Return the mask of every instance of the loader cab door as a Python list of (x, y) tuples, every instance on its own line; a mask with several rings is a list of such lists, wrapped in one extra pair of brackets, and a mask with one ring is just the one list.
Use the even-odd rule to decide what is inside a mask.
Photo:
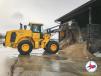
[(43, 32), (42, 25), (33, 25), (35, 26), (31, 26), (31, 31), (34, 33), (40, 34), (40, 36), (41, 40), (43, 36)]
[(40, 42), (42, 31), (41, 33), (41, 28), (42, 26), (38, 24), (35, 25), (34, 23), (33, 26), (32, 24), (30, 29), (33, 33), (32, 37), (34, 42), (34, 48), (40, 48)]

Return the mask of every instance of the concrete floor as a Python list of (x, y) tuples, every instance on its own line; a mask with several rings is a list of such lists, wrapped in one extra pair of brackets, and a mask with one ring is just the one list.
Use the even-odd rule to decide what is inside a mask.
[[(73, 59), (64, 58), (57, 55), (45, 56), (47, 55), (42, 56), (38, 56), (33, 55), (29, 56), (20, 56), (13, 58), (9, 59), (11, 58), (8, 58), (8, 64), (10, 64), (10, 63), (12, 64), (8, 66), (11, 67), (11, 70), (8, 76), (100, 76), (101, 74), (101, 59), (99, 58), (91, 59), (97, 62), (98, 66), (98, 68), (96, 72), (92, 73), (88, 73), (85, 69), (86, 68), (84, 68), (87, 61), (89, 61), (89, 59), (85, 59), (83, 60), (79, 58), (80, 59), (76, 59), (76, 57), (73, 61)], [(13, 62), (13, 64), (11, 63)]]
[[(94, 61), (97, 63), (98, 67), (97, 71), (93, 73), (90, 73), (85, 70), (85, 65), (90, 59), (86, 59), (76, 58), (72, 59), (63, 57), (64, 56), (56, 55), (50, 55), (46, 56), (48, 55), (41, 56), (43, 55), (39, 53), (32, 53), (31, 56), (18, 56), (18, 51), (16, 49), (8, 48), (1, 47), (0, 50), (0, 55), (1, 59), (0, 64), (0, 76), (48, 76), (46, 75), (51, 76), (100, 76), (101, 74), (101, 54), (97, 53), (95, 54), (100, 57), (98, 59), (97, 57), (92, 59)], [(41, 51), (43, 50), (39, 50), (37, 51)], [(32, 51), (34, 52), (34, 50)]]

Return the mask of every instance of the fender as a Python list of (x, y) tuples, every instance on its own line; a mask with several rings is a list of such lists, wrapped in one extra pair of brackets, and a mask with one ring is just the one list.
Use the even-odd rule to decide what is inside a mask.
[(22, 37), (16, 42), (18, 43), (15, 43), (13, 47), (17, 48), (18, 44), (22, 41), (25, 40), (29, 40), (33, 45), (34, 48), (34, 42), (32, 38), (33, 37), (24, 36), (26, 37)]

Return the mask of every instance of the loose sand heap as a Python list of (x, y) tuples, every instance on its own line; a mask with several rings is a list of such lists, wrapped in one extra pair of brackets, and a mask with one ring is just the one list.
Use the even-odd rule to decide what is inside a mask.
[(86, 43), (84, 42), (82, 43), (76, 43), (72, 45), (68, 46), (61, 51), (60, 54), (61, 55), (63, 55), (70, 58), (90, 58), (95, 57), (90, 53), (89, 52), (86, 47), (87, 47)]
[(66, 38), (60, 42), (59, 45), (61, 49), (64, 49), (69, 46), (73, 44), (74, 44), (73, 39), (72, 41), (70, 37), (69, 39)]

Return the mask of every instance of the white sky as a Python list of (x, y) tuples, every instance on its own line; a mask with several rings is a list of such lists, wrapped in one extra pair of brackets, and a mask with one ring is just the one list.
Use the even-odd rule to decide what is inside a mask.
[(0, 33), (3, 33), (8, 30), (13, 29), (19, 28), (19, 25), (17, 25), (21, 22), (25, 24), (28, 24), (28, 22), (42, 23), (44, 24), (44, 28), (46, 28), (57, 25), (54, 21), (55, 20), (60, 17), (74, 9), (88, 1), (90, 0), (0, 0)]

